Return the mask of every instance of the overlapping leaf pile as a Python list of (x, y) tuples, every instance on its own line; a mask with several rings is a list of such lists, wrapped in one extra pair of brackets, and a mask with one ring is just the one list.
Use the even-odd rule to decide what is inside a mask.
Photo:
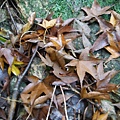
[[(2, 70), (5, 68), (4, 65), (7, 65), (8, 71), (9, 76), (22, 74), (26, 67), (31, 57), (34, 52), (35, 46), (38, 45), (38, 49), (37, 54), (46, 65), (49, 66), (49, 74), (44, 80), (40, 80), (34, 76), (28, 76), (26, 75), (29, 82), (27, 82), (25, 87), (21, 94), (21, 98), (23, 102), (24, 107), (27, 112), (31, 117), (39, 119), (48, 119), (48, 117), (52, 118), (50, 114), (50, 109), (54, 110), (55, 108), (58, 110), (61, 119), (70, 119), (69, 113), (66, 107), (69, 103), (70, 105), (69, 100), (75, 96), (79, 95), (79, 99), (78, 103), (83, 101), (82, 105), (86, 106), (86, 100), (88, 104), (92, 104), (95, 108), (96, 112), (90, 111), (92, 115), (90, 119), (97, 120), (104, 120), (108, 119), (108, 112), (104, 113), (97, 107), (97, 103), (101, 104), (100, 103), (102, 99), (111, 100), (109, 92), (115, 92), (118, 90), (118, 86), (109, 82), (114, 76), (117, 72), (116, 70), (104, 71), (104, 62), (108, 62), (109, 60), (114, 59), (120, 56), (120, 15), (114, 11), (110, 10), (109, 11), (110, 7), (105, 7), (101, 8), (98, 3), (94, 0), (93, 4), (91, 8), (85, 7), (83, 9), (88, 16), (83, 16), (81, 20), (74, 18), (69, 19), (64, 21), (59, 17), (55, 19), (52, 19), (50, 14), (46, 19), (35, 18), (35, 14), (34, 12), (28, 20), (28, 23), (23, 26), (19, 31), (18, 29), (19, 34), (17, 36), (11, 35), (11, 40), (4, 43), (0, 48), (0, 66)], [(88, 25), (92, 20), (99, 23), (100, 29), (98, 33), (95, 34), (99, 36), (92, 45), (89, 39), (91, 30)], [(105, 49), (111, 54), (109, 58), (105, 60), (101, 59), (93, 54), (95, 50), (96, 51), (101, 49)], [(76, 50), (75, 46), (72, 42), (81, 36), (82, 41), (83, 49), (79, 50)], [(106, 20), (102, 18), (102, 14), (110, 14), (110, 21), (106, 21)], [(86, 109), (83, 109), (81, 113), (81, 118), (88, 119), (86, 115)], [(78, 29), (73, 28), (74, 22), (78, 25)], [(88, 105), (86, 107), (90, 108), (92, 106)], [(2, 88), (4, 89), (5, 84)], [(53, 106), (51, 105), (53, 101)]]

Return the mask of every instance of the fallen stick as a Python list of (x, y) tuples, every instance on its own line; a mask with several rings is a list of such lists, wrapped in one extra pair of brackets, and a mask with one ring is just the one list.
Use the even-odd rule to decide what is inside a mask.
[(16, 102), (18, 97), (19, 91), (19, 87), (21, 82), (23, 78), (27, 72), (37, 52), (38, 46), (38, 45), (37, 45), (35, 50), (27, 66), (25, 70), (18, 78), (18, 80), (16, 84), (13, 92), (11, 105), (9, 111), (8, 120), (13, 120), (14, 116), (17, 103), (18, 102)]

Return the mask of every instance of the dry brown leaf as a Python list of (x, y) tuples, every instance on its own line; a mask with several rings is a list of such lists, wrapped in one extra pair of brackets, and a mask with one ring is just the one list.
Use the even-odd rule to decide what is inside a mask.
[(0, 57), (2, 57), (2, 55), (5, 57), (10, 66), (11, 66), (14, 60), (14, 56), (13, 58), (12, 53), (10, 49), (6, 48), (0, 48)]
[(92, 120), (107, 120), (108, 114), (109, 113), (99, 114), (101, 113), (97, 110), (94, 114)]
[(114, 39), (114, 37), (112, 33), (108, 32), (108, 38), (109, 46), (106, 46), (105, 49), (112, 54), (111, 55), (110, 58), (106, 61), (108, 61), (114, 58), (118, 58), (120, 56), (119, 51), (120, 53), (120, 42), (116, 41), (116, 39)]
[(101, 8), (101, 7), (97, 1), (98, 0), (94, 0), (94, 1), (91, 8), (87, 7), (82, 8), (87, 14), (87, 15), (83, 20), (83, 21), (87, 21), (94, 17), (95, 17), (105, 14), (110, 14), (111, 12), (112, 11), (107, 11), (111, 8), (108, 6)]
[(91, 49), (92, 52), (99, 50), (108, 45), (109, 45), (107, 37), (107, 33), (105, 32), (101, 34), (96, 40), (93, 45)]
[(48, 29), (54, 26), (56, 22), (56, 19), (51, 19), (53, 20), (48, 21), (44, 19), (42, 23), (43, 24), (39, 24), (40, 26), (46, 29)]
[(95, 91), (87, 92), (87, 91), (85, 87), (82, 87), (81, 92), (81, 97), (83, 98), (94, 99), (99, 101), (103, 99), (109, 100), (110, 98), (109, 94), (107, 93), (103, 93)]
[(100, 92), (106, 92), (104, 93), (109, 92), (111, 92), (113, 90), (117, 90), (117, 88), (118, 90), (117, 85), (109, 83), (109, 82), (115, 75), (115, 74), (119, 73), (117, 71), (113, 69), (113, 70), (105, 72), (104, 73), (103, 62), (101, 62), (97, 67), (97, 73), (98, 77), (97, 82), (96, 84), (97, 88), (96, 90)]
[(72, 83), (78, 80), (78, 78), (76, 74), (76, 73), (73, 72), (69, 72), (68, 70), (68, 72), (60, 68), (58, 64), (54, 63), (53, 67), (54, 71), (53, 70), (54, 75), (64, 82), (67, 83)]

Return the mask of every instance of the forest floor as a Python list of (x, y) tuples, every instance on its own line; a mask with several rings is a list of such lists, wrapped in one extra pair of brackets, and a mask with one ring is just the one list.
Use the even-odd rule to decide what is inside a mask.
[(120, 14), (119, 7), (120, 3), (113, 0), (104, 2), (93, 0), (86, 1), (74, 0), (73, 1), (67, 0), (56, 1), (54, 0), (36, 1), (31, 0), (27, 1), (21, 0), (0, 0), (0, 18), (1, 16), (0, 25), (0, 94), (1, 92), (0, 101), (0, 119), (7, 120), (33, 120), (31, 119), (40, 120), (120, 120)]

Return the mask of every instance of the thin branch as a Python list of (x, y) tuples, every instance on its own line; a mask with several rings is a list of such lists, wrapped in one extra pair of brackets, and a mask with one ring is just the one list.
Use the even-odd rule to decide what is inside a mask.
[(60, 88), (63, 96), (64, 104), (64, 106), (66, 118), (66, 120), (70, 120), (68, 118), (67, 111), (66, 102), (64, 93), (61, 85), (60, 84)]
[(17, 26), (15, 22), (11, 12), (9, 7), (8, 0), (7, 1), (5, 4), (8, 12), (10, 16), (11, 20), (13, 23), (15, 30), (15, 34), (17, 34)]
[(8, 119), (9, 120), (13, 120), (14, 114), (15, 114), (16, 104), (17, 104), (16, 101), (18, 97), (19, 91), (19, 87), (21, 82), (23, 78), (27, 72), (36, 54), (38, 47), (38, 45), (37, 45), (35, 50), (27, 66), (25, 70), (22, 74), (22, 76), (21, 74), (18, 78), (18, 80), (15, 86), (12, 97), (12, 100), (9, 112)]
[(57, 86), (55, 86), (53, 92), (50, 104), (47, 115), (46, 120), (48, 120), (51, 108), (54, 97), (54, 96), (56, 89)]

